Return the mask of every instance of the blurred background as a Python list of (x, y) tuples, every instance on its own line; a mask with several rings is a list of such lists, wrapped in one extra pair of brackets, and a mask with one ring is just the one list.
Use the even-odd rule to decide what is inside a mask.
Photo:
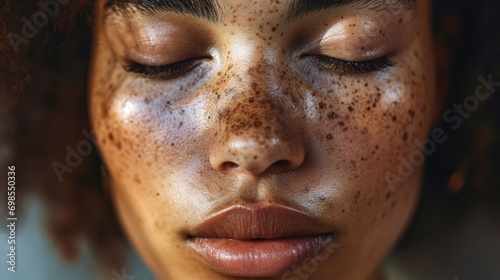
[[(87, 72), (92, 35), (89, 29), (93, 7), (86, 1), (70, 1), (42, 28), (38, 30), (35, 38), (26, 44), (20, 44), (17, 51), (8, 50), (6, 38), (9, 30), (20, 30), (22, 24), (19, 15), (33, 15), (39, 8), (34, 1), (0, 2), (0, 53), (5, 54), (0, 57), (0, 166), (2, 170), (9, 165), (16, 165), (16, 214), (19, 218), (16, 225), (17, 253), (16, 273), (7, 272), (8, 232), (3, 225), (0, 230), (0, 279), (24, 280), (67, 279), (145, 280), (154, 278), (125, 240), (100, 186), (99, 159), (95, 150), (61, 180), (54, 176), (53, 162), (65, 162), (68, 147), (76, 147), (79, 142), (88, 140), (83, 131), (89, 131), (85, 96)], [(422, 279), (453, 280), (500, 280), (500, 87), (496, 87), (494, 92), (456, 129), (444, 121), (435, 125), (446, 131), (449, 140), (436, 147), (436, 152), (427, 159), (426, 172), (421, 200), (413, 220), (385, 266), (389, 279), (404, 280)], [(453, 108), (453, 104), (463, 104), (467, 97), (473, 95), (483, 79), (500, 82), (500, 1), (488, 0), (434, 0), (434, 27), (438, 49), (438, 61), (446, 70), (439, 73), (439, 88), (449, 92), (443, 111)], [(2, 191), (0, 205), (3, 217), (7, 217), (6, 192)], [(6, 172), (1, 171), (0, 182), (7, 182)]]

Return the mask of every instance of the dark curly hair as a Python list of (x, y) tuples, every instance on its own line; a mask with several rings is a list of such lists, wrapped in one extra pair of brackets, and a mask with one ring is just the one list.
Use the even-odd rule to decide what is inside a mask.
[[(46, 228), (53, 241), (66, 260), (77, 259), (82, 240), (87, 243), (103, 268), (121, 267), (124, 260), (124, 239), (109, 199), (101, 190), (100, 161), (96, 152), (82, 159), (78, 167), (65, 174), (62, 182), (54, 175), (53, 162), (64, 162), (68, 152), (64, 147), (75, 147), (84, 137), (80, 131), (89, 127), (86, 99), (86, 80), (90, 55), (92, 18), (94, 7), (93, 1), (72, 0), (56, 1), (57, 10), (45, 20), (35, 14), (44, 8), (35, 1), (2, 1), (0, 12), (0, 50), (2, 66), (0, 70), (0, 129), (1, 145), (0, 166), (15, 165), (17, 173), (17, 198), (22, 199), (31, 192), (42, 199), (47, 211)], [(38, 25), (33, 24), (28, 37), (23, 27), (26, 21), (38, 20)]]
[[(92, 20), (95, 4), (93, 0), (58, 0), (58, 11), (39, 17), (36, 13), (42, 10), (41, 4), (48, 1), (4, 0), (0, 6), (0, 56), (1, 60), (0, 77), (0, 166), (15, 165), (17, 174), (17, 198), (22, 199), (32, 192), (41, 198), (47, 210), (47, 229), (55, 244), (64, 257), (71, 260), (77, 258), (81, 239), (89, 244), (97, 260), (106, 267), (121, 267), (124, 260), (124, 238), (109, 199), (101, 188), (100, 161), (96, 152), (82, 159), (82, 163), (65, 174), (61, 182), (54, 173), (53, 162), (65, 162), (69, 147), (76, 147), (79, 142), (87, 139), (82, 130), (90, 131), (86, 101), (86, 84), (92, 37)], [(449, 139), (428, 161), (423, 201), (428, 197), (445, 196), (448, 188), (455, 192), (464, 187), (461, 193), (449, 198), (454, 202), (464, 206), (472, 198), (482, 198), (495, 208), (500, 196), (499, 186), (500, 160), (500, 116), (497, 112), (500, 104), (499, 94), (494, 94), (457, 130), (448, 129)], [(443, 71), (439, 79), (443, 89), (449, 89), (447, 104), (462, 103), (466, 96), (473, 94), (478, 83), (476, 77), (492, 75), (500, 81), (500, 40), (497, 35), (500, 25), (496, 20), (499, 3), (492, 0), (478, 1), (465, 0), (451, 1), (434, 1), (434, 22), (436, 38), (444, 48), (440, 48), (438, 63), (451, 66), (449, 71)], [(23, 25), (35, 20), (37, 24), (28, 36), (23, 35)], [(0, 172), (0, 181), (5, 182), (6, 172)], [(2, 200), (6, 201), (6, 192), (2, 192)], [(417, 214), (417, 223), (423, 219)]]

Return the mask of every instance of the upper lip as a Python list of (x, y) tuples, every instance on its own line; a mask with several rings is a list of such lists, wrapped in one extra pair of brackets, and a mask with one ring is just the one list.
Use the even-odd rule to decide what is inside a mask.
[(315, 236), (332, 233), (326, 226), (306, 213), (292, 208), (277, 204), (272, 204), (265, 206), (255, 206), (235, 205), (224, 209), (212, 215), (206, 220), (194, 228), (192, 232), (192, 237), (233, 239), (240, 240), (263, 239), (270, 239)]

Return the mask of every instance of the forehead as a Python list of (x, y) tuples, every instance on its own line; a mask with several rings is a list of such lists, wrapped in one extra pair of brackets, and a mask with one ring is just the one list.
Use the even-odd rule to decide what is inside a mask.
[[(216, 0), (112, 0), (105, 0), (105, 8), (107, 12), (121, 12), (133, 9), (149, 15), (161, 12), (169, 12), (206, 19), (217, 24), (224, 17), (231, 13), (223, 8), (229, 4), (237, 4), (238, 1)], [(415, 0), (289, 0), (285, 1), (275, 0), (269, 0), (260, 2), (257, 8), (280, 7), (286, 11), (286, 21), (292, 21), (302, 16), (316, 12), (344, 7), (350, 7), (353, 9), (358, 9), (363, 8), (381, 12), (386, 11), (394, 11), (403, 9), (410, 10), (415, 10)]]

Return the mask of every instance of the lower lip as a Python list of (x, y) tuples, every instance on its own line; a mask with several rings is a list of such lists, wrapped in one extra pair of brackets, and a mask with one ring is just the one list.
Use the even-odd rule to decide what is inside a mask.
[(292, 271), (316, 256), (333, 241), (333, 234), (310, 237), (302, 237), (277, 239), (239, 240), (216, 238), (204, 238), (196, 237), (190, 238), (188, 243), (196, 251), (215, 269), (227, 275), (239, 277), (278, 277), (287, 272)]

